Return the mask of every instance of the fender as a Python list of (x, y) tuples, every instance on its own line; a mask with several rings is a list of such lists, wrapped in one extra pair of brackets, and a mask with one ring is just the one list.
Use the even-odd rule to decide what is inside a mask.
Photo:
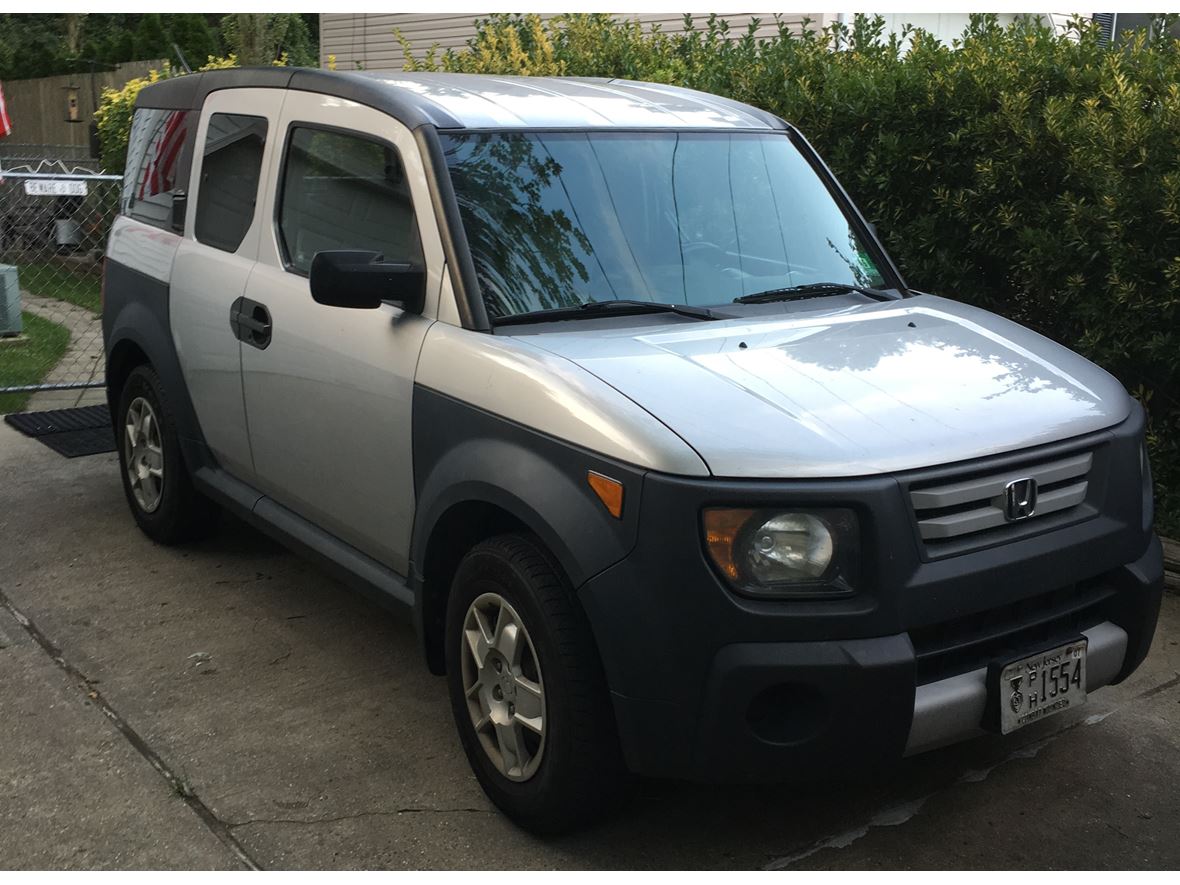
[[(414, 463), (417, 506), (411, 542), (411, 572), (420, 579), (427, 547), (437, 525), (451, 508), (469, 502), (487, 503), (506, 511), (535, 533), (555, 556), (574, 588), (625, 557), (635, 544), (644, 471), (573, 446), (418, 385), (414, 394)], [(593, 470), (624, 483), (624, 503), (621, 519), (612, 517), (587, 483), (587, 472)]]

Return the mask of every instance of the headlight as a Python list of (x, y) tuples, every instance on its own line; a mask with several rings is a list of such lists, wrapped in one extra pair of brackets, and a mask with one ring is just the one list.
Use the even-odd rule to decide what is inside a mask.
[(859, 535), (856, 517), (851, 510), (842, 508), (790, 511), (777, 511), (736, 508), (708, 508), (703, 513), (706, 546), (713, 562), (729, 583), (739, 592), (762, 597), (845, 594), (852, 592), (859, 560)]

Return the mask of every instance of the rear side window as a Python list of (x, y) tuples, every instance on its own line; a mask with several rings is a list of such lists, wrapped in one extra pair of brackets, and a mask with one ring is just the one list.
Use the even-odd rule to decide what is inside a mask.
[(238, 249), (253, 220), (267, 129), (267, 119), (257, 116), (233, 114), (213, 114), (210, 118), (206, 136), (197, 203), (194, 234), (201, 243), (230, 252)]
[(297, 126), (291, 130), (284, 166), (278, 231), (289, 270), (303, 274), (308, 273), (313, 256), (320, 251), (347, 249), (380, 252), (388, 262), (421, 263), (421, 248), (411, 199), (400, 157), (392, 146), (357, 135)]
[(172, 227), (173, 196), (187, 185), (185, 172), (189, 163), (181, 161), (192, 118), (191, 111), (148, 108), (135, 110), (129, 136), (126, 165), (121, 197), (121, 212), (143, 222), (166, 228)]

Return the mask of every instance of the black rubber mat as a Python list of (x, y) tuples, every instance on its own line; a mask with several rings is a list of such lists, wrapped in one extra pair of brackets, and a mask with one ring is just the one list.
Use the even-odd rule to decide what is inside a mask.
[(105, 404), (69, 409), (9, 414), (4, 416), (4, 421), (20, 432), (43, 443), (54, 451), (66, 457), (73, 457), (115, 452), (115, 440), (110, 421), (109, 409)]

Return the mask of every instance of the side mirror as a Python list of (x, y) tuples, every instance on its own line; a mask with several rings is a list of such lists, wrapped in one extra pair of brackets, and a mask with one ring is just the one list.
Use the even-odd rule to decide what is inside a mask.
[(318, 304), (357, 309), (374, 309), (384, 302), (394, 302), (408, 312), (419, 313), (423, 308), (425, 297), (425, 272), (422, 267), (406, 263), (385, 262), (381, 254), (370, 251), (332, 250), (315, 253), (311, 265), (309, 279), (312, 297)]
[(877, 227), (874, 222), (866, 221), (865, 223), (868, 229), (873, 237), (879, 240), (880, 238)]

